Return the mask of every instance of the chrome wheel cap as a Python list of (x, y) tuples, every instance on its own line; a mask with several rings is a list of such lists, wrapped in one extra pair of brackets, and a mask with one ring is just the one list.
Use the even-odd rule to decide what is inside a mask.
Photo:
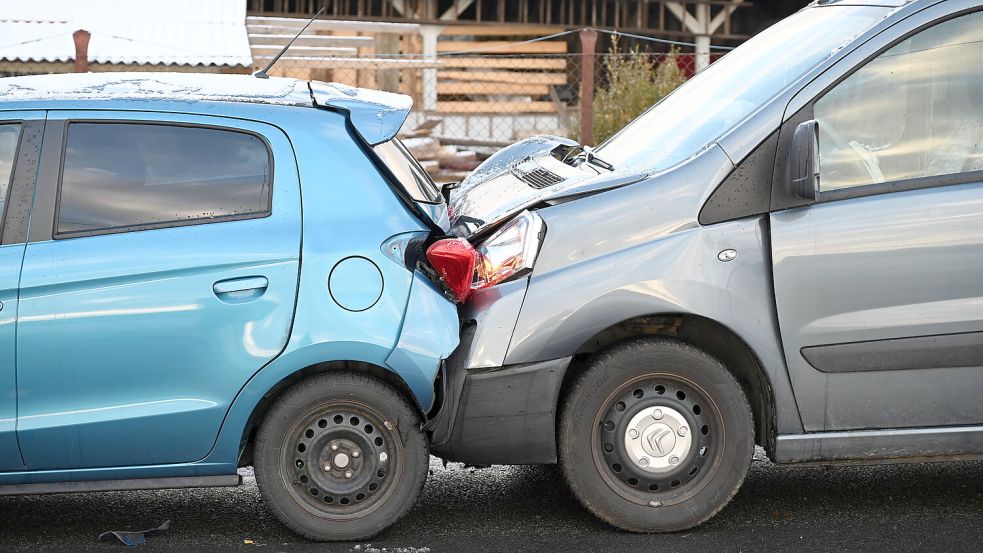
[(636, 467), (650, 473), (662, 473), (676, 469), (681, 460), (686, 459), (692, 447), (692, 434), (683, 415), (671, 407), (653, 406), (641, 410), (632, 417), (627, 426), (624, 439), (627, 456)]

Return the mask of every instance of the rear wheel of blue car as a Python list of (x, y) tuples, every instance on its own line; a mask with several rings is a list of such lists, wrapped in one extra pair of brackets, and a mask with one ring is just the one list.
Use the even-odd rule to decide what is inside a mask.
[(747, 475), (754, 450), (753, 419), (744, 391), (729, 371), (712, 357), (697, 348), (672, 339), (648, 338), (619, 344), (596, 355), (570, 389), (562, 409), (558, 439), (561, 467), (566, 480), (582, 504), (602, 520), (627, 531), (652, 533), (680, 531), (699, 525), (721, 510), (735, 495)]
[(265, 500), (279, 519), (292, 530), (310, 539), (321, 541), (343, 541), (367, 539), (386, 529), (406, 514), (416, 501), (428, 475), (429, 457), (425, 436), (419, 429), (419, 418), (405, 398), (389, 385), (368, 375), (341, 372), (316, 375), (295, 385), (284, 393), (268, 412), (257, 436), (255, 448), (255, 471), (258, 484)]

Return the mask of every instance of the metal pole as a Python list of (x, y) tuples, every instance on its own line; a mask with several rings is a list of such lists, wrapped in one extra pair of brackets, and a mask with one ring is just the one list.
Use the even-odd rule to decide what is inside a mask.
[(711, 38), (707, 35), (697, 35), (695, 38), (695, 49), (696, 53), (695, 60), (695, 71), (699, 72), (708, 67), (710, 60), (710, 50)]
[[(422, 70), (422, 81), (423, 110), (427, 112), (432, 112), (437, 110), (437, 69), (435, 68), (426, 68)], [(445, 26), (424, 25), (421, 27), (423, 58), (427, 61), (433, 63), (437, 63), (437, 47), (438, 37)]]
[(711, 35), (713, 31), (710, 27), (711, 23), (710, 10), (710, 4), (705, 2), (696, 5), (697, 16), (696, 18), (700, 26), (700, 32), (695, 38), (696, 61), (695, 66), (696, 72), (699, 72), (709, 66)]
[(593, 145), (593, 135), (592, 130), (594, 95), (595, 67), (595, 53), (597, 37), (597, 32), (592, 29), (582, 29), (579, 34), (582, 48), (581, 86), (580, 95), (580, 143), (587, 145)]
[(89, 71), (88, 52), (88, 48), (90, 36), (89, 32), (81, 29), (74, 32), (73, 36), (75, 48), (75, 62), (74, 71), (77, 73), (85, 73)]
[[(399, 82), (400, 72), (396, 69), (381, 69), (377, 71), (376, 80), (376, 85), (379, 89), (392, 92), (399, 92)], [(394, 33), (379, 33), (375, 35), (376, 52), (388, 56), (399, 52), (399, 35)]]

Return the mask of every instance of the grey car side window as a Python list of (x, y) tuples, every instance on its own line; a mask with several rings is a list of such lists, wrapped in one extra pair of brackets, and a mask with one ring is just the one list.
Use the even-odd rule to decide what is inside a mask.
[(947, 20), (912, 35), (881, 54), (834, 87), (814, 104), (814, 117), (819, 124), (820, 190), (827, 191), (920, 178), (983, 171), (983, 75), (978, 62), (983, 58), (983, 11)]

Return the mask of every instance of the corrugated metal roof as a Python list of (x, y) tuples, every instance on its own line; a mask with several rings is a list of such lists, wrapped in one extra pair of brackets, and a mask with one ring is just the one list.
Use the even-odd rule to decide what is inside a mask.
[(75, 50), (72, 33), (80, 28), (90, 32), (89, 61), (96, 63), (251, 66), (252, 60), (245, 24), (246, 0), (171, 0), (163, 4), (134, 0), (34, 0), (30, 2), (5, 2), (0, 13), (0, 60), (16, 61), (63, 62), (74, 60)]

